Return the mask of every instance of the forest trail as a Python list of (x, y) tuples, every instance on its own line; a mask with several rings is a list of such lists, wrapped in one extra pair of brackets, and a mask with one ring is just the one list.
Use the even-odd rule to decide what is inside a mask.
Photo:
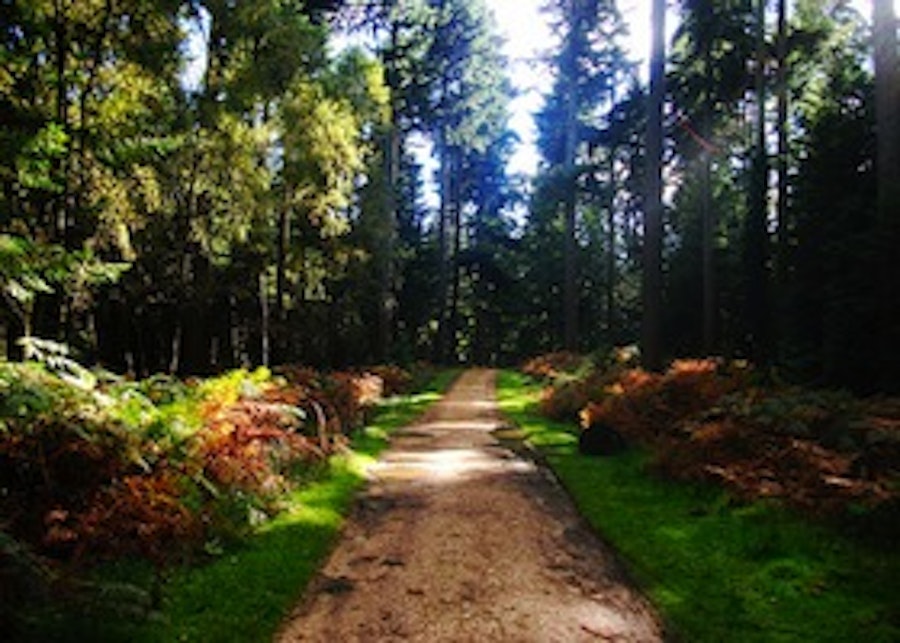
[(419, 422), (396, 434), (388, 451), (372, 471), (370, 484), (344, 529), (339, 543), (303, 600), (275, 638), (279, 641), (512, 641), (519, 642), (634, 641), (662, 641), (662, 626), (646, 600), (630, 585), (612, 553), (588, 529), (565, 494), (545, 471), (501, 445), (491, 432), (501, 426), (494, 400), (494, 371), (475, 369), (465, 372), (444, 399), (435, 405)]

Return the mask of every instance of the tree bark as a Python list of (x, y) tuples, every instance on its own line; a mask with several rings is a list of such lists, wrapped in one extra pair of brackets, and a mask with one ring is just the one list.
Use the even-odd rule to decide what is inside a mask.
[(460, 175), (461, 167), (460, 156), (457, 152), (452, 158), (452, 175), (457, 178), (451, 181), (452, 209), (452, 233), (453, 237), (452, 254), (450, 265), (452, 271), (451, 280), (451, 294), (449, 314), (448, 334), (453, 361), (456, 362), (458, 358), (456, 347), (459, 322), (459, 308), (461, 277), (460, 259), (462, 247), (462, 218), (461, 195), (461, 180)]
[(451, 184), (452, 180), (451, 153), (445, 135), (441, 143), (440, 191), (441, 195), (440, 211), (438, 229), (439, 260), (438, 297), (438, 324), (436, 354), (437, 363), (446, 363), (448, 354), (449, 337), (448, 302), (449, 268), (448, 245), (448, 229), (450, 225), (452, 215), (451, 208)]
[(895, 348), (900, 341), (900, 280), (894, 256), (900, 240), (900, 63), (898, 59), (897, 23), (892, 0), (873, 0), (874, 59), (876, 112), (876, 167), (878, 230), (882, 248), (880, 269), (882, 280), (880, 313), (882, 330), (879, 339), (882, 349), (882, 388), (893, 391), (900, 390), (900, 359)]
[[(569, 62), (569, 69), (563, 70), (569, 84), (566, 99), (564, 157), (564, 168), (567, 193), (564, 204), (564, 270), (563, 301), (564, 347), (568, 350), (578, 350), (578, 283), (576, 226), (577, 206), (577, 131), (578, 125), (577, 82), (574, 56), (574, 52)], [(579, 29), (580, 11), (577, 0), (571, 0), (570, 9), (569, 39), (575, 38), (573, 34)]]
[(788, 82), (787, 0), (779, 0), (778, 7), (777, 45), (776, 49), (777, 63), (777, 123), (776, 127), (778, 139), (777, 178), (778, 191), (777, 202), (777, 241), (776, 282), (780, 288), (784, 286), (786, 275), (789, 229), (788, 214), (788, 157), (789, 153), (788, 126)]
[(616, 294), (617, 269), (616, 252), (617, 248), (616, 237), (616, 224), (615, 195), (618, 187), (616, 179), (615, 159), (616, 149), (610, 149), (609, 168), (610, 192), (611, 196), (608, 205), (607, 217), (606, 272), (606, 327), (607, 341), (612, 344), (616, 341), (617, 330), (616, 317)]
[(657, 371), (662, 369), (661, 313), (662, 293), (662, 212), (663, 129), (662, 125), (665, 93), (665, 0), (653, 0), (652, 11), (652, 42), (650, 62), (650, 87), (648, 109), (647, 142), (647, 173), (644, 209), (643, 283), (642, 362), (646, 369)]
[(261, 359), (262, 366), (267, 367), (270, 365), (270, 321), (266, 280), (265, 274), (262, 271), (258, 276), (258, 291), (260, 309)]
[(766, 90), (765, 68), (767, 57), (765, 38), (765, 14), (766, 0), (757, 0), (756, 15), (756, 64), (755, 77), (756, 111), (754, 123), (754, 163), (751, 171), (752, 183), (749, 196), (750, 204), (746, 226), (746, 244), (745, 257), (748, 283), (746, 297), (746, 312), (748, 324), (750, 355), (759, 366), (766, 366), (769, 360), (769, 307), (766, 263), (768, 252), (768, 159), (765, 124)]
[[(715, 354), (717, 346), (718, 318), (717, 285), (715, 255), (715, 247), (717, 220), (712, 193), (712, 162), (711, 151), (701, 148), (700, 184), (701, 190), (701, 211), (703, 235), (702, 242), (702, 296), (703, 316), (702, 343), (704, 352), (708, 355)], [(708, 84), (701, 110), (701, 132), (707, 141), (712, 141), (712, 128), (711, 103), (714, 99), (712, 89)], [(704, 68), (708, 81), (712, 83), (711, 43), (707, 40), (704, 44)]]
[(398, 46), (398, 26), (390, 15), (393, 3), (388, 5), (388, 14), (391, 21), (390, 32), (391, 45), (390, 57), (386, 62), (386, 77), (390, 95), (390, 107), (391, 113), (387, 136), (386, 159), (387, 221), (387, 227), (384, 251), (385, 255), (380, 285), (378, 356), (382, 362), (390, 361), (393, 351), (395, 318), (397, 305), (394, 289), (395, 273), (395, 250), (399, 211), (400, 194), (399, 185), (402, 145), (399, 118), (400, 109), (399, 98), (400, 87), (396, 64)]
[(893, 0), (874, 0), (873, 11), (875, 86), (876, 108), (877, 162), (878, 207), (880, 222), (895, 231), (900, 213), (900, 149), (900, 67), (898, 61), (897, 19), (894, 13)]

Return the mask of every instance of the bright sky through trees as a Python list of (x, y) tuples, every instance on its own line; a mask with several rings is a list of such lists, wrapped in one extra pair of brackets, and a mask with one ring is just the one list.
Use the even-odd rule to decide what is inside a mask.
[[(511, 161), (510, 174), (521, 173), (532, 177), (536, 172), (538, 158), (534, 143), (537, 131), (532, 117), (540, 108), (543, 92), (547, 91), (552, 82), (541, 60), (546, 57), (554, 44), (547, 18), (541, 11), (542, 0), (488, 0), (488, 4), (496, 16), (498, 27), (506, 42), (506, 54), (511, 62), (511, 74), (515, 87), (521, 93), (512, 103), (512, 126), (521, 138), (521, 143)], [(618, 5), (629, 31), (622, 42), (630, 58), (639, 63), (642, 76), (646, 78), (646, 61), (649, 51), (650, 0), (619, 0)], [(186, 69), (185, 80), (188, 87), (195, 87), (200, 81), (205, 65), (204, 48), (197, 32), (187, 42), (188, 55), (195, 61)], [(851, 4), (867, 18), (871, 18), (871, 0), (851, 0)], [(427, 157), (430, 146), (423, 141), (414, 141), (412, 145), (424, 148), (423, 157)], [(667, 21), (667, 29), (670, 34), (675, 30), (676, 22), (674, 13)], [(435, 164), (429, 159), (422, 158), (429, 178)], [(900, 14), (900, 0), (895, 0), (895, 10)]]
[[(511, 61), (512, 76), (516, 88), (522, 93), (513, 103), (513, 127), (523, 140), (512, 160), (511, 172), (535, 175), (538, 158), (534, 145), (536, 134), (533, 115), (540, 107), (543, 93), (550, 87), (551, 81), (541, 61), (555, 44), (546, 17), (540, 10), (541, 0), (489, 0), (489, 4), (495, 14), (499, 28), (506, 41), (506, 52)], [(645, 0), (620, 0), (619, 7), (630, 30), (624, 43), (631, 59), (637, 61), (644, 59), (649, 46), (649, 3)]]
[[(540, 10), (543, 0), (487, 0), (495, 14), (499, 28), (506, 41), (506, 52), (511, 61), (512, 76), (516, 87), (522, 93), (513, 103), (513, 127), (523, 140), (512, 160), (511, 172), (534, 175), (538, 159), (534, 144), (536, 133), (533, 116), (540, 106), (543, 92), (549, 88), (551, 82), (539, 59), (554, 45), (546, 17)], [(623, 45), (632, 61), (639, 62), (641, 75), (646, 79), (646, 62), (649, 52), (650, 22), (650, 0), (619, 0), (618, 5), (628, 29)], [(867, 18), (871, 19), (871, 0), (851, 0), (851, 4)], [(670, 0), (670, 15), (667, 21), (667, 31), (671, 35), (677, 25)], [(900, 12), (900, 0), (895, 0), (895, 11)]]

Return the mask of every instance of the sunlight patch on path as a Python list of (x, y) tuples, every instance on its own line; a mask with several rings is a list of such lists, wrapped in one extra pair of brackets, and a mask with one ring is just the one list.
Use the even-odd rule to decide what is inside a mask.
[(386, 641), (431, 643), (464, 641), (542, 643), (549, 641), (582, 642), (608, 640), (650, 643), (662, 640), (660, 624), (646, 601), (622, 579), (615, 560), (578, 517), (567, 498), (542, 468), (508, 448), (517, 433), (498, 416), (494, 399), (494, 372), (475, 369), (466, 372), (445, 399), (434, 405), (425, 418), (394, 435), (390, 449), (369, 470), (370, 482), (337, 548), (295, 614), (275, 640), (283, 642)]
[(400, 479), (413, 479), (421, 481), (438, 483), (489, 475), (499, 475), (536, 472), (534, 464), (502, 453), (492, 453), (482, 449), (453, 448), (420, 452), (403, 452), (394, 454), (372, 467), (370, 474), (374, 482), (384, 482)]

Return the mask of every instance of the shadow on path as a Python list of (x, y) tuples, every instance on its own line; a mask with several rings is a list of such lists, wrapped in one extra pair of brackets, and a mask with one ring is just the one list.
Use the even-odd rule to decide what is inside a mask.
[(417, 423), (397, 433), (390, 448), (372, 470), (369, 483), (328, 562), (278, 636), (279, 641), (462, 641), (571, 642), (604, 640), (649, 642), (662, 640), (662, 627), (648, 602), (628, 582), (610, 551), (589, 530), (547, 472), (502, 445), (503, 432), (494, 401), (494, 372), (475, 368), (465, 373), (442, 401), (438, 403)]

